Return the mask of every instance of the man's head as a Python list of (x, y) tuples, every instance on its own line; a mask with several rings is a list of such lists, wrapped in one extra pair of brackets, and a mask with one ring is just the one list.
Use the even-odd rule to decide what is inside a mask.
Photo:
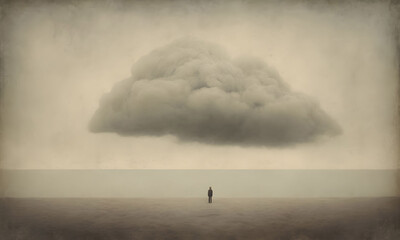
[(208, 188), (211, 190), (211, 187)]

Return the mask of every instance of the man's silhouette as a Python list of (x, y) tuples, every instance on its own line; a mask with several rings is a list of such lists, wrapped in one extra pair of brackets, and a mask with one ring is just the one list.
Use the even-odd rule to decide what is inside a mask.
[(208, 194), (209, 199), (208, 202), (211, 203), (212, 203), (213, 189), (212, 191), (211, 187), (209, 187)]

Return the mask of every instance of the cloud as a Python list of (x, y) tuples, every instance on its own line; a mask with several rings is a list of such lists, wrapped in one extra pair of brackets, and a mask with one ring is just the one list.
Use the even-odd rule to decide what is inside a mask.
[(110, 92), (102, 97), (99, 107), (90, 121), (89, 127), (92, 132), (113, 132), (127, 136), (153, 135), (158, 136), (169, 134), (176, 136), (182, 140), (216, 144), (253, 145), (266, 146), (283, 146), (313, 141), (322, 136), (334, 136), (341, 132), (339, 125), (321, 109), (316, 101), (303, 94), (292, 91), (275, 70), (260, 60), (249, 57), (233, 59), (218, 45), (190, 38), (184, 38), (155, 50), (140, 59), (133, 65), (131, 77), (116, 83)]

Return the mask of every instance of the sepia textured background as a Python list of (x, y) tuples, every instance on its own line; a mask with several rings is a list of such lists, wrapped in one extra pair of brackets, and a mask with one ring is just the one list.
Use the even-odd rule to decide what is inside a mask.
[[(397, 4), (390, 1), (302, 1), (145, 1), (2, 1), (1, 37), (2, 83), (1, 102), (2, 134), (1, 169), (256, 169), (398, 169), (398, 79)], [(293, 103), (277, 107), (277, 118), (257, 120), (256, 114), (239, 113), (238, 107), (224, 115), (213, 116), (220, 120), (199, 121), (202, 128), (189, 126), (179, 133), (179, 125), (190, 121), (164, 114), (165, 106), (158, 103), (173, 102), (165, 92), (156, 94), (158, 89), (138, 88), (148, 94), (132, 101), (142, 108), (133, 113), (139, 113), (139, 134), (132, 137), (122, 137), (114, 133), (93, 133), (89, 131), (89, 123), (99, 106), (114, 85), (138, 72), (147, 78), (158, 65), (146, 55), (168, 62), (172, 57), (167, 51), (158, 56), (153, 51), (183, 38), (190, 38), (220, 46), (231, 59), (245, 59), (249, 56), (268, 66), (270, 74), (275, 75), (295, 94), (302, 94), (330, 117), (340, 129), (333, 137), (313, 138), (314, 134), (298, 132), (312, 126), (309, 119), (289, 122), (302, 114), (302, 108)], [(227, 103), (204, 105), (204, 101), (219, 97), (218, 93), (200, 95), (201, 99), (194, 104), (201, 116), (209, 113), (212, 105), (219, 114), (230, 107)], [(268, 134), (261, 134), (271, 143), (276, 139), (295, 139), (294, 144), (267, 144), (251, 137), (257, 134), (257, 125)], [(256, 105), (265, 96), (248, 88), (246, 101)], [(233, 120), (237, 114), (242, 117), (237, 121), (252, 119), (240, 134), (234, 131), (237, 125)], [(217, 73), (226, 77), (232, 69), (222, 64)], [(235, 133), (237, 139), (246, 139), (244, 147), (238, 140), (228, 141)], [(206, 76), (214, 71), (203, 67), (202, 71)], [(278, 131), (274, 134), (273, 129), (291, 129), (296, 131)], [(177, 127), (165, 130), (165, 125)], [(210, 85), (213, 80), (202, 79)], [(139, 104), (138, 100), (145, 100), (146, 104)], [(288, 138), (284, 134), (295, 135)], [(191, 111), (187, 116), (194, 116)]]
[[(183, 1), (66, 0), (62, 1), (0, 0), (0, 236), (6, 239), (217, 239), (355, 239), (388, 240), (400, 239), (399, 176), (399, 3), (395, 1), (279, 1), (233, 0)], [(206, 194), (210, 185), (214, 190), (214, 203), (208, 204)]]

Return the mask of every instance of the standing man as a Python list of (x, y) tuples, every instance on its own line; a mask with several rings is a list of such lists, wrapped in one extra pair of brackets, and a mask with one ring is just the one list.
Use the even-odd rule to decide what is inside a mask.
[(208, 198), (209, 198), (208, 202), (211, 203), (212, 203), (212, 201), (213, 191), (211, 187), (209, 187), (208, 194)]

